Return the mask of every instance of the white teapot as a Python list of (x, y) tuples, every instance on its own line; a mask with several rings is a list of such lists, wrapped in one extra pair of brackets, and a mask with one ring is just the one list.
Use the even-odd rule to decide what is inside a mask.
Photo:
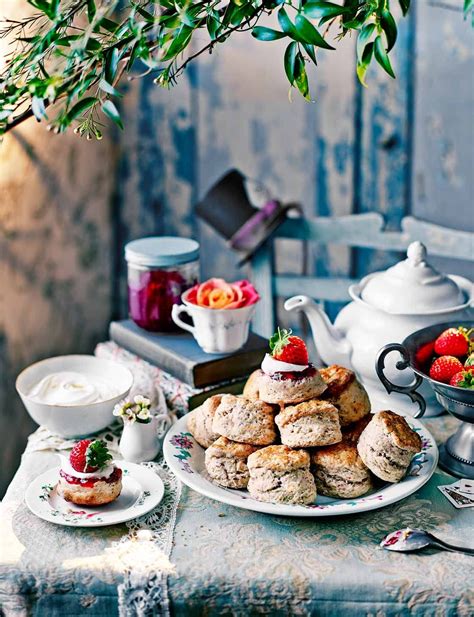
[[(473, 283), (467, 279), (458, 276), (441, 274), (426, 261), (426, 247), (420, 242), (414, 242), (408, 247), (407, 258), (385, 271), (372, 273), (348, 289), (353, 301), (343, 308), (332, 325), (323, 309), (307, 296), (294, 296), (285, 302), (285, 309), (289, 311), (303, 311), (309, 320), (317, 352), (326, 364), (339, 364), (353, 369), (366, 388), (373, 401), (373, 405), (383, 406), (408, 413), (415, 414), (416, 406), (400, 395), (392, 394), (388, 396), (375, 371), (375, 364), (378, 351), (387, 343), (400, 343), (412, 332), (430, 325), (447, 322), (454, 325), (456, 321), (472, 318)], [(391, 354), (386, 360), (386, 376), (400, 385), (407, 385), (414, 379), (411, 370), (401, 372), (396, 369), (397, 354)], [(432, 390), (427, 386), (420, 390), (428, 404), (426, 415), (436, 415), (442, 411), (434, 398)]]

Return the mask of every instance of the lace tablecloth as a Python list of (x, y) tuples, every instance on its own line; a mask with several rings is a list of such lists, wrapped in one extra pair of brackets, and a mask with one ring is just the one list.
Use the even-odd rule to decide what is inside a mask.
[[(422, 490), (401, 502), (377, 511), (344, 517), (309, 519), (270, 516), (234, 508), (208, 499), (184, 487), (181, 496), (164, 503), (179, 503), (175, 521), (159, 506), (149, 519), (134, 524), (92, 529), (61, 527), (42, 521), (29, 512), (23, 501), (24, 491), (34, 477), (58, 463), (51, 449), (26, 452), (2, 505), (0, 537), (0, 607), (6, 617), (32, 615), (40, 617), (142, 615), (172, 614), (185, 616), (314, 615), (326, 617), (371, 615), (375, 617), (408, 615), (423, 616), (469, 616), (473, 614), (473, 558), (463, 555), (429, 550), (420, 554), (389, 553), (378, 548), (378, 543), (387, 531), (411, 525), (434, 531), (448, 541), (463, 543), (474, 537), (473, 509), (456, 510), (437, 490), (437, 485), (451, 482), (453, 478), (439, 470)], [(456, 421), (448, 416), (426, 421), (437, 438), (444, 438), (455, 430)], [(167, 470), (158, 461), (156, 471), (166, 479)], [(137, 531), (149, 527), (149, 532)]]

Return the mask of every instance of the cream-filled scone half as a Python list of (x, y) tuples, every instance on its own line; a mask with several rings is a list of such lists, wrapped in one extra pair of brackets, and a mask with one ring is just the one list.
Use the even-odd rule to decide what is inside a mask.
[(292, 334), (291, 330), (287, 330), (278, 328), (277, 332), (269, 340), (271, 352), (266, 354), (261, 366), (261, 372), (258, 378), (258, 390), (260, 399), (270, 404), (289, 404), (302, 402), (320, 396), (327, 388), (319, 372), (310, 362), (306, 345), (302, 339)]
[(120, 495), (122, 488), (122, 470), (113, 464), (112, 457), (109, 452), (106, 443), (100, 440), (91, 440), (87, 439), (76, 443), (71, 452), (69, 458), (63, 461), (60, 471), (60, 477), (57, 486), (57, 493), (66, 500), (77, 505), (94, 506), (104, 505), (113, 501)]
[(358, 451), (365, 465), (380, 479), (390, 482), (397, 482), (403, 478), (414, 455), (421, 450), (421, 437), (411, 429), (405, 419), (389, 410), (374, 413), (372, 418), (362, 433), (357, 444)]
[(202, 447), (206, 448), (210, 446), (213, 442), (217, 440), (220, 434), (214, 432), (212, 426), (215, 413), (221, 401), (222, 395), (218, 394), (210, 397), (200, 406), (188, 413), (187, 418), (187, 427), (189, 431), (194, 438)]
[(279, 429), (282, 443), (290, 447), (312, 447), (329, 445), (340, 442), (342, 438), (338, 411), (332, 404), (327, 401), (315, 399), (286, 407), (274, 418)]
[(316, 487), (314, 479), (310, 471), (310, 456), (305, 450), (293, 450), (283, 445), (273, 445), (261, 449), (249, 456), (247, 463), (250, 477), (248, 487), (251, 496), (260, 501), (278, 503), (307, 505), (313, 503), (316, 498)]
[(338, 444), (316, 449), (311, 452), (311, 470), (314, 476), (318, 493), (326, 496), (345, 499), (358, 497), (366, 493), (374, 487), (370, 471), (364, 463), (358, 453), (356, 443), (349, 440), (344, 440)]
[(321, 376), (327, 387), (323, 397), (338, 408), (341, 426), (346, 426), (359, 420), (370, 413), (371, 407), (369, 398), (365, 389), (357, 380), (354, 372), (348, 369), (338, 365), (332, 365), (328, 367), (320, 369)]
[(214, 482), (218, 484), (229, 488), (240, 489), (246, 488), (248, 483), (249, 477), (247, 462), (249, 455), (258, 450), (259, 446), (255, 446), (232, 441), (221, 435), (206, 451), (205, 454), (205, 464), (207, 472)]
[(224, 436), (233, 441), (241, 443), (264, 446), (274, 443), (277, 435), (274, 417), (275, 413), (271, 406), (259, 400), (249, 400), (243, 397), (230, 394), (224, 394), (215, 413), (212, 426), (213, 432)]

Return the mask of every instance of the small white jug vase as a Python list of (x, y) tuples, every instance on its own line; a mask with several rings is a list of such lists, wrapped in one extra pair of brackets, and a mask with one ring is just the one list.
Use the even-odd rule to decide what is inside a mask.
[(160, 428), (160, 433), (165, 431), (171, 426), (172, 422), (171, 418), (166, 414), (159, 414), (151, 417), (151, 421), (148, 423), (131, 422), (125, 421), (122, 435), (120, 440), (119, 447), (120, 452), (124, 460), (130, 462), (137, 463), (154, 460), (160, 451), (161, 445), (161, 441), (158, 434)]

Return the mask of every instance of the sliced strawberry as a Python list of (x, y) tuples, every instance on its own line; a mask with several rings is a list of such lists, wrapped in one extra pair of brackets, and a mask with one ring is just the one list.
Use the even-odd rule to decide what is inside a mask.
[(308, 351), (305, 343), (300, 337), (292, 335), (292, 331), (278, 328), (276, 333), (271, 337), (269, 343), (273, 358), (288, 363), (299, 365), (307, 365), (309, 361)]
[(429, 373), (431, 378), (439, 382), (448, 383), (453, 376), (464, 368), (459, 359), (453, 356), (441, 356), (435, 360), (431, 366)]
[(449, 381), (450, 385), (464, 388), (469, 389), (474, 389), (474, 367), (470, 367), (468, 370), (464, 370), (454, 374)]
[(472, 331), (462, 327), (456, 328), (453, 327), (446, 330), (435, 340), (434, 350), (439, 356), (446, 355), (458, 357), (462, 357), (468, 354), (470, 350), (471, 342), (470, 338)]

